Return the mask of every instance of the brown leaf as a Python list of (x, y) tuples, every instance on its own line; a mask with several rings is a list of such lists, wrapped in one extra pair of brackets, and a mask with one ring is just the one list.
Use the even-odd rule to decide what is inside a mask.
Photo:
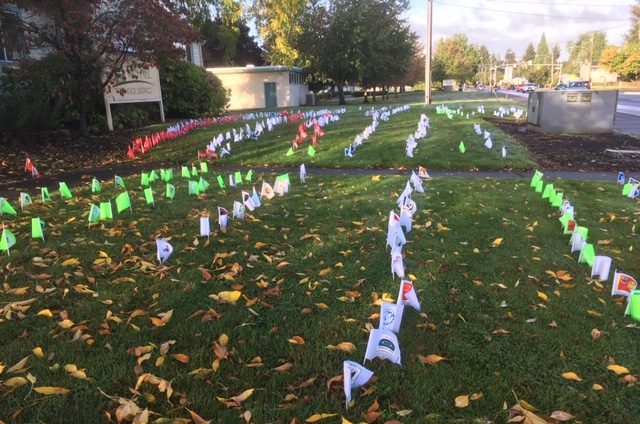
[(423, 364), (433, 365), (443, 360), (446, 360), (446, 358), (440, 356), (435, 354), (429, 354), (431, 355), (424, 356), (418, 355), (418, 357)]
[(293, 366), (293, 364), (287, 362), (287, 363), (284, 364), (273, 369), (274, 371), (281, 372), (285, 372), (292, 368)]
[(293, 336), (287, 341), (292, 344), (304, 345), (305, 343), (304, 339), (300, 336), (295, 335), (297, 336)]
[(461, 395), (455, 398), (455, 406), (459, 408), (464, 408), (468, 406), (469, 404), (469, 399), (468, 395)]
[(180, 353), (179, 353), (171, 355), (173, 358), (178, 361), (185, 364), (189, 363), (190, 359), (188, 355)]
[(574, 419), (575, 417), (563, 411), (555, 411), (549, 416), (552, 418), (559, 421), (568, 421)]

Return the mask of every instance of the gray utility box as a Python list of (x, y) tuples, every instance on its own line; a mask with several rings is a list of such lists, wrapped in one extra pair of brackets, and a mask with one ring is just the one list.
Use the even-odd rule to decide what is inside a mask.
[(618, 97), (618, 90), (599, 91), (591, 90), (587, 91), (539, 90), (530, 93), (528, 100), (528, 129), (546, 133), (601, 133), (612, 132), (614, 123)]

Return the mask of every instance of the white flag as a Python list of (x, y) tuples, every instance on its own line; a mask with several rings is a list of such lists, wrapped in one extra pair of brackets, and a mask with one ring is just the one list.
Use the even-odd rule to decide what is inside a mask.
[(200, 236), (204, 236), (209, 237), (210, 231), (210, 224), (209, 215), (205, 216), (201, 216), (200, 219)]
[(289, 185), (287, 180), (282, 179), (278, 181), (275, 184), (274, 192), (278, 194), (279, 196), (283, 196), (284, 194), (288, 193), (289, 189)]
[(240, 219), (244, 219), (245, 215), (245, 208), (243, 204), (239, 202), (235, 201), (234, 200), (233, 209), (233, 218), (235, 219), (236, 217)]
[(275, 194), (273, 189), (271, 185), (270, 184), (263, 181), (260, 196), (262, 197), (266, 197), (267, 199), (271, 199), (273, 198)]
[(581, 251), (585, 242), (584, 238), (578, 233), (574, 232), (571, 238), (571, 253), (578, 251)]
[(166, 241), (161, 239), (156, 239), (157, 249), (157, 258), (160, 264), (165, 263), (172, 253), (173, 249), (172, 245)]
[(404, 278), (405, 274), (402, 255), (398, 249), (394, 249), (391, 253), (391, 270), (392, 276), (397, 275), (400, 279)]
[(383, 301), (381, 304), (380, 315), (380, 319), (379, 328), (389, 330), (395, 333), (399, 333), (404, 309), (404, 305), (400, 304), (396, 304), (388, 302)]
[(503, 146), (501, 151), (502, 157), (502, 158), (506, 158), (507, 156), (507, 150), (505, 146)]
[(300, 179), (301, 183), (305, 184), (306, 174), (306, 168), (304, 164), (303, 163), (300, 167)]
[(231, 187), (235, 187), (236, 185), (236, 183), (233, 175), (230, 174), (229, 177), (229, 186)]
[(477, 135), (482, 135), (482, 132), (480, 124), (476, 124), (478, 123), (474, 124), (474, 131), (475, 131)]
[(394, 226), (400, 222), (400, 216), (393, 211), (390, 211), (388, 223), (388, 228), (394, 227)]
[(404, 207), (402, 207), (400, 215), (399, 224), (405, 228), (406, 232), (410, 232), (412, 228), (412, 215), (410, 211)]
[(594, 275), (598, 275), (599, 281), (607, 281), (609, 276), (611, 264), (612, 262), (612, 258), (607, 256), (596, 256), (592, 268), (591, 275), (592, 279)]
[(485, 130), (484, 133), (484, 139), (486, 139), (490, 137), (490, 133), (489, 132)]
[(637, 288), (637, 283), (635, 279), (630, 275), (622, 273), (615, 272), (614, 274), (611, 295), (614, 296), (619, 295), (629, 297), (632, 292)]
[(485, 141), (484, 146), (488, 148), (488, 149), (492, 149), (493, 145), (493, 143), (490, 136)]
[(404, 202), (401, 206), (400, 205), (401, 209), (405, 209), (409, 211), (413, 216), (417, 210), (417, 206), (415, 202), (410, 198), (405, 198)]
[(351, 403), (352, 390), (366, 384), (374, 374), (373, 372), (361, 365), (353, 361), (345, 360), (343, 363), (343, 382), (346, 399), (346, 407), (348, 408), (350, 401)]
[(250, 211), (254, 211), (256, 207), (251, 198), (251, 196), (248, 192), (244, 191), (241, 192), (242, 197), (242, 201), (245, 207)]
[(399, 344), (396, 336), (392, 331), (381, 329), (371, 329), (365, 356), (365, 360), (371, 360), (377, 357), (383, 359), (387, 359), (396, 364), (401, 364), (401, 354)]
[(226, 233), (228, 218), (229, 213), (228, 212), (225, 208), (219, 207), (218, 208), (218, 220), (220, 228), (222, 232)]
[(414, 308), (415, 310), (420, 311), (421, 307), (414, 287), (412, 282), (408, 280), (401, 280), (400, 286), (397, 303), (404, 305), (408, 305)]
[(407, 243), (406, 239), (400, 225), (395, 225), (388, 228), (387, 241), (387, 247), (390, 247), (392, 249), (403, 246)]
[(254, 204), (256, 208), (261, 206), (261, 202), (256, 190), (254, 186), (252, 192), (251, 200)]

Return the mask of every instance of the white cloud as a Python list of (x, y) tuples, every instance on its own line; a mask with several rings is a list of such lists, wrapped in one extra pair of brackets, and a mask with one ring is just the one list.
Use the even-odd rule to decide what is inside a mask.
[[(436, 0), (434, 4), (433, 34), (434, 46), (437, 40), (460, 32), (466, 34), (471, 43), (484, 44), (490, 51), (504, 56), (505, 51), (510, 47), (520, 58), (530, 41), (536, 48), (542, 34), (545, 33), (547, 41), (551, 47), (558, 43), (562, 51), (561, 60), (568, 56), (566, 48), (567, 42), (574, 40), (582, 33), (595, 30), (603, 30), (607, 35), (608, 44), (622, 44), (624, 35), (630, 28), (630, 9), (618, 0), (614, 5), (602, 6), (609, 3), (604, 0), (588, 0), (587, 7), (583, 4), (567, 5), (568, 0), (549, 1), (545, 4), (534, 4), (530, 0), (526, 3), (491, 1), (461, 0)], [(413, 31), (417, 33), (422, 43), (426, 41), (427, 0), (412, 0), (412, 5), (407, 17)], [(582, 19), (573, 20), (557, 18), (557, 16), (565, 16)], [(605, 19), (622, 19), (625, 21), (609, 21)], [(597, 2), (601, 6), (588, 6)], [(532, 16), (525, 13), (548, 16)], [(497, 12), (506, 11), (510, 13)]]

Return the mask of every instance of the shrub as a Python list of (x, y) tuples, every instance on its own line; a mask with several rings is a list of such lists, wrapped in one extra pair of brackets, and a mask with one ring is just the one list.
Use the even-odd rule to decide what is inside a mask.
[(176, 118), (189, 118), (193, 117), (219, 115), (225, 111), (228, 104), (228, 92), (224, 88), (218, 78), (198, 66), (188, 62), (176, 62), (174, 63), (163, 63), (160, 67), (160, 74), (164, 106), (168, 116)]

